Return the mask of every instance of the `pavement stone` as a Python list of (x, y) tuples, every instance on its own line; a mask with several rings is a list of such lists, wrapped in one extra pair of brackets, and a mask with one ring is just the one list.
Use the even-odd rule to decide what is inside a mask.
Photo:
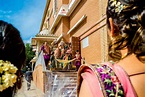
[(19, 90), (18, 91), (16, 95), (14, 96), (17, 97), (44, 97), (44, 93), (39, 89), (35, 86), (34, 82), (32, 80), (30, 90), (27, 90), (27, 83), (25, 79), (23, 79), (22, 88)]

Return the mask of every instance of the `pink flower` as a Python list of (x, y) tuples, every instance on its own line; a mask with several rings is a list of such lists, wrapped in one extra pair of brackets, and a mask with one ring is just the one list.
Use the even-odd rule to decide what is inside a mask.
[(114, 84), (118, 84), (119, 82), (118, 77), (114, 76), (111, 76), (111, 79)]

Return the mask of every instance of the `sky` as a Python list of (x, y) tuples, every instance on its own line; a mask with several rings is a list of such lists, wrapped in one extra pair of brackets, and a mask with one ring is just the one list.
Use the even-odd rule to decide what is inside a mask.
[(36, 34), (39, 33), (40, 28), (43, 15), (46, 4), (46, 1), (48, 0), (0, 0), (0, 20), (3, 20), (9, 23), (10, 23), (16, 27), (20, 32), (22, 38), (25, 43), (31, 43), (31, 38), (35, 37)]

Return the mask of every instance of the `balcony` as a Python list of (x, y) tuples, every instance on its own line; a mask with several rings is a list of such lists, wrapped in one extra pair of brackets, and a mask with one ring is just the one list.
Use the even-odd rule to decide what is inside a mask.
[(81, 0), (73, 0), (69, 3), (71, 4), (66, 5), (68, 4), (63, 4), (61, 7), (54, 20), (51, 27), (50, 28), (50, 33), (53, 33), (54, 31), (54, 29), (56, 26), (60, 21), (63, 16), (68, 16), (69, 17), (77, 6)]

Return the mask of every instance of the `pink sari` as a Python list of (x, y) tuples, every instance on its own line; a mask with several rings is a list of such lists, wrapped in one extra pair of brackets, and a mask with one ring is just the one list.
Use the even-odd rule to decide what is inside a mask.
[[(81, 84), (82, 80), (85, 80), (87, 83), (91, 92), (92, 96), (93, 97), (104, 97), (104, 94), (102, 89), (101, 88), (100, 84), (97, 83), (101, 83), (100, 82), (94, 70), (90, 64), (90, 66), (84, 65), (82, 65), (79, 70), (78, 75), (78, 86), (77, 90), (78, 88), (77, 93), (79, 94)], [(137, 97), (137, 96), (131, 83), (128, 76), (124, 70), (118, 65), (117, 64), (113, 65), (112, 64), (108, 62), (109, 63), (103, 63), (109, 66), (115, 73), (121, 83), (123, 87), (125, 97)]]

